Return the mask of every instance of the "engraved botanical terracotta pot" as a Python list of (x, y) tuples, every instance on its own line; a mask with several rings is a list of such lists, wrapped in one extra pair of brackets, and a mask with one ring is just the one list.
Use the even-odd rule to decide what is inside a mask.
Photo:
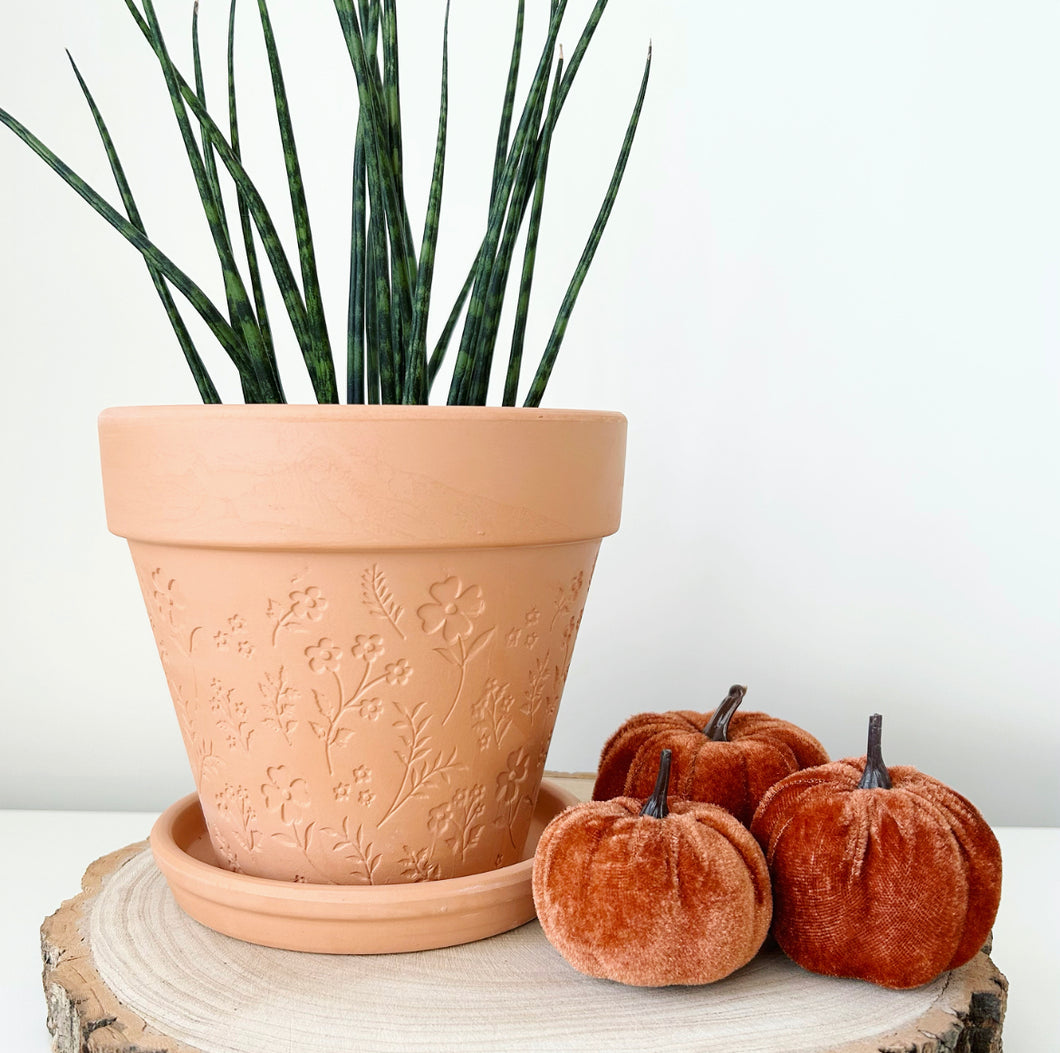
[(506, 408), (213, 405), (109, 409), (99, 417), (104, 489), (109, 529), (128, 539), (214, 848), (231, 870), (292, 882), (387, 883), (458, 877), (512, 864), (520, 860), (600, 539), (619, 527), (626, 423), (621, 414)]

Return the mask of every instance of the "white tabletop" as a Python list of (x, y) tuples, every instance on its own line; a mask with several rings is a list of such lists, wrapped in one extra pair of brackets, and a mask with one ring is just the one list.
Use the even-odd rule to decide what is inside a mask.
[[(80, 877), (89, 863), (112, 850), (145, 838), (156, 816), (152, 813), (24, 811), (0, 811), (0, 840), (8, 846), (7, 864), (0, 869), (0, 970), (0, 1017), (4, 1022), (3, 1048), (11, 1053), (47, 1053), (51, 1049), (40, 977), (39, 927), (44, 918), (80, 890)], [(993, 960), (1011, 983), (1003, 1034), (1006, 1053), (1029, 1053), (1043, 1049), (1041, 1038), (1055, 1032), (1054, 1001), (1060, 988), (1060, 828), (1003, 828), (996, 831), (1002, 847), (1004, 866), (1003, 898), (994, 930)]]

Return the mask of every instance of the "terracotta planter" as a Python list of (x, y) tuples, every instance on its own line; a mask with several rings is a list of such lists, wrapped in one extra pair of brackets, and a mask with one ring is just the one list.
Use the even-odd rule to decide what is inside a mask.
[(626, 420), (619, 414), (491, 408), (299, 406), (194, 406), (113, 409), (99, 417), (107, 525), (129, 541), (214, 849), (234, 872), (298, 882), (392, 883), (457, 877), (511, 865), (521, 857), (599, 541), (619, 527)]

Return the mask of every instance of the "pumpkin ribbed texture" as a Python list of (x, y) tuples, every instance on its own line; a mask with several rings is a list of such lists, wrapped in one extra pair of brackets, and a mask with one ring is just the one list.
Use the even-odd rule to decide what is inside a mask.
[(533, 895), (540, 922), (548, 939), (574, 968), (589, 975), (640, 986), (710, 983), (751, 961), (767, 935), (771, 913), (770, 881), (763, 854), (747, 830), (725, 811), (712, 805), (669, 798), (666, 818), (640, 815), (643, 799), (624, 797), (572, 806), (555, 818), (545, 829), (536, 852), (533, 873)]
[(970, 960), (984, 944), (998, 911), (1001, 886), (1001, 854), (995, 835), (975, 807), (955, 790), (909, 766), (890, 766), (891, 788), (859, 788), (866, 758), (843, 760), (794, 773), (772, 787), (759, 806), (750, 828), (765, 852), (773, 880), (775, 938), (783, 950), (799, 965), (818, 974), (862, 979), (891, 988), (915, 988)]
[(796, 725), (761, 712), (737, 712), (731, 717), (727, 741), (714, 741), (702, 732), (714, 712), (673, 711), (658, 713), (643, 713), (629, 719), (613, 734), (603, 748), (592, 799), (605, 800), (622, 795), (645, 797), (652, 791), (660, 748), (673, 749), (672, 794), (718, 805), (732, 813), (743, 825), (748, 825), (761, 798), (777, 781), (803, 768), (828, 762), (828, 754), (817, 739)]

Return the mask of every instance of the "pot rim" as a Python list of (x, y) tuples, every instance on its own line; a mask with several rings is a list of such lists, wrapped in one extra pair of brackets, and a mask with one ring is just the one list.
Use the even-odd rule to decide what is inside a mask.
[(174, 404), (136, 405), (109, 407), (100, 412), (99, 421), (101, 426), (106, 422), (122, 422), (151, 419), (178, 421), (191, 418), (208, 418), (212, 422), (226, 419), (252, 421), (274, 420), (279, 424), (302, 422), (320, 423), (331, 418), (352, 423), (382, 420), (427, 421), (435, 419), (454, 422), (480, 421), (497, 422), (627, 421), (620, 411), (570, 408), (545, 408), (490, 406), (321, 404), (313, 403), (223, 403), (219, 404)]
[(133, 541), (201, 547), (328, 550), (475, 548), (562, 544), (603, 538), (619, 529), (627, 424), (621, 412), (499, 407), (200, 404), (194, 405), (112, 408), (99, 415), (99, 432), (107, 522), (112, 532)]

